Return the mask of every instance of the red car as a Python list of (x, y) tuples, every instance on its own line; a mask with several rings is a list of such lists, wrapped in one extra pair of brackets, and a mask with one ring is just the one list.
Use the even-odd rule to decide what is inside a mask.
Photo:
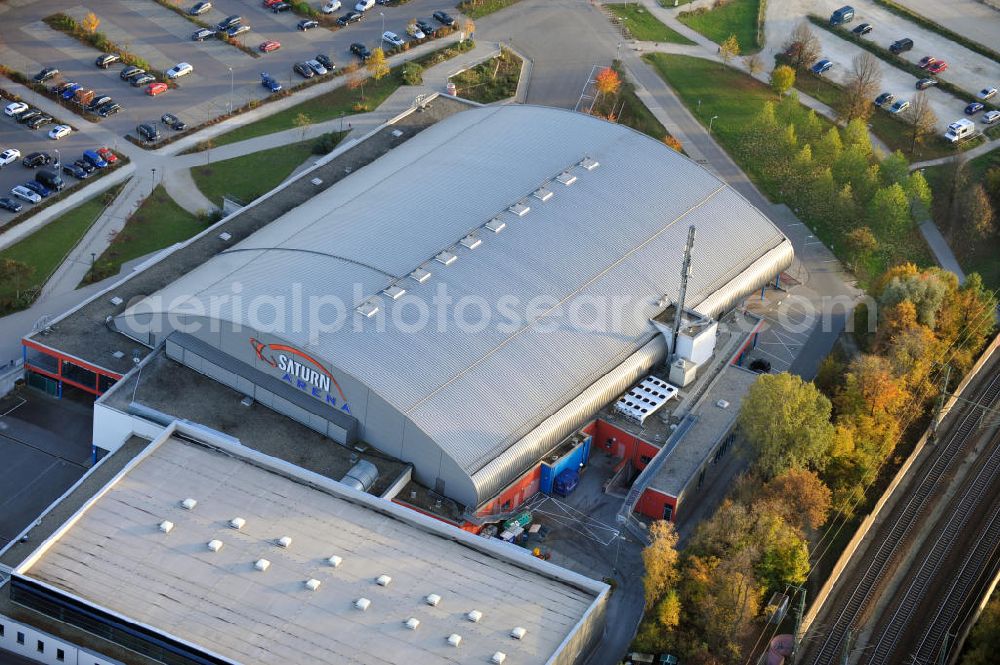
[(281, 46), (280, 42), (273, 40), (267, 40), (259, 45), (259, 50), (266, 53), (278, 50)]
[(263, 6), (267, 8), (269, 8), (278, 3), (285, 1), (286, 0), (263, 0)]
[(101, 158), (105, 160), (109, 164), (113, 164), (117, 162), (118, 158), (113, 151), (106, 147), (101, 147), (96, 151)]
[(151, 96), (155, 96), (164, 92), (168, 91), (168, 85), (163, 82), (155, 82), (149, 84), (146, 88), (146, 93)]
[(939, 74), (947, 70), (948, 66), (947, 61), (939, 60), (934, 62), (926, 68), (928, 71), (935, 74)]
[(928, 69), (932, 65), (937, 62), (937, 58), (927, 56), (918, 61), (918, 66), (922, 69)]

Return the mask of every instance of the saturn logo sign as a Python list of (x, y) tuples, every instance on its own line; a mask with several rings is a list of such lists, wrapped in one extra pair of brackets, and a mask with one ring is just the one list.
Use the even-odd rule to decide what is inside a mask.
[(254, 338), (250, 338), (250, 342), (259, 360), (283, 373), (282, 380), (343, 411), (350, 413), (346, 398), (341, 388), (329, 370), (322, 364), (304, 352), (288, 345), (264, 343)]

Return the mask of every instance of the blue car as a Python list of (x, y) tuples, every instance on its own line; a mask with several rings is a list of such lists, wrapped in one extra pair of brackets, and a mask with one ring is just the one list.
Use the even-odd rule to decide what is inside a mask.
[(64, 88), (61, 92), (61, 97), (68, 100), (74, 98), (75, 92), (83, 87), (81, 84), (73, 83)]
[(25, 187), (36, 193), (43, 198), (47, 198), (48, 196), (52, 194), (52, 191), (40, 183), (36, 181), (30, 181), (22, 185)]
[(817, 75), (822, 74), (833, 68), (833, 64), (830, 60), (826, 59), (822, 59), (814, 64), (811, 69), (812, 72)]
[(282, 85), (275, 79), (265, 72), (261, 74), (261, 85), (273, 93), (282, 90)]
[(964, 111), (966, 115), (974, 115), (978, 113), (984, 109), (984, 105), (979, 102), (972, 102), (966, 106)]
[(106, 168), (108, 165), (107, 161), (102, 158), (96, 151), (88, 150), (83, 153), (83, 158), (88, 162), (97, 168)]

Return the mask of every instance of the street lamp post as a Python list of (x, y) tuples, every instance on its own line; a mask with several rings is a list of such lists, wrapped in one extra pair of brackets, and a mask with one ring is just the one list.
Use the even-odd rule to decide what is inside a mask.
[(712, 129), (712, 127), (715, 119), (719, 118), (718, 117), (717, 115), (713, 115), (710, 120), (709, 132), (711, 135)]
[(58, 149), (54, 149), (54, 150), (56, 157), (55, 164), (55, 168), (57, 171), (61, 168), (60, 154)]
[(380, 11), (379, 14), (382, 20), (382, 33), (384, 36), (385, 30), (385, 20), (384, 13)]
[(234, 83), (234, 74), (233, 70), (231, 66), (229, 66), (228, 69), (231, 76), (231, 88), (229, 102), (229, 114), (231, 115), (233, 111), (233, 105)]
[(152, 180), (151, 184), (150, 195), (152, 195), (155, 188), (156, 181), (155, 178), (156, 173), (156, 169), (155, 167), (151, 169), (152, 173)]

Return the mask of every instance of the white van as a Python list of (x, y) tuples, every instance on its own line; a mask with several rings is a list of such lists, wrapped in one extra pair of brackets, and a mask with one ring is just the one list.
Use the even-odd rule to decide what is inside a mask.
[(355, 10), (359, 12), (363, 12), (373, 8), (377, 2), (374, 0), (359, 0), (355, 6)]
[(962, 118), (950, 124), (944, 136), (945, 139), (952, 143), (955, 143), (963, 139), (971, 136), (975, 134), (975, 125), (970, 119)]

